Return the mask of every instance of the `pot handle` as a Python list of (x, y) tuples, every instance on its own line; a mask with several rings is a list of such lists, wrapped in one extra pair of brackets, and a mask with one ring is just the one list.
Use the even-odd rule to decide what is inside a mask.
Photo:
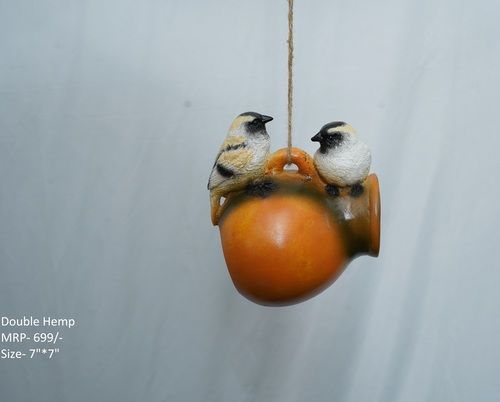
[(291, 150), (291, 163), (296, 165), (299, 171), (286, 170), (285, 167), (288, 163), (288, 148), (282, 148), (271, 155), (267, 162), (265, 175), (271, 175), (285, 174), (290, 175), (301, 175), (303, 180), (310, 181), (322, 187), (325, 186), (324, 185), (319, 176), (315, 167), (314, 162), (310, 155), (304, 151), (298, 148), (292, 147)]

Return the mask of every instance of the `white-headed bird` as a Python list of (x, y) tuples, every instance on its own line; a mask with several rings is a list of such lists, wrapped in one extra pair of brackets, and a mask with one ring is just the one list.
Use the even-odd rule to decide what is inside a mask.
[(239, 115), (234, 120), (216, 158), (207, 186), (210, 191), (211, 209), (211, 217), (213, 225), (217, 224), (219, 216), (220, 200), (230, 192), (240, 190), (252, 181), (263, 174), (266, 162), (269, 156), (270, 146), (270, 139), (265, 127), (265, 124), (274, 118), (253, 112), (247, 112)]
[(327, 183), (326, 190), (330, 195), (337, 196), (340, 194), (339, 187), (351, 187), (350, 194), (354, 196), (359, 196), (363, 191), (362, 183), (366, 178), (370, 170), (371, 158), (371, 154), (369, 148), (363, 142), (358, 139), (355, 129), (347, 123), (341, 122), (332, 122), (323, 126), (319, 132), (310, 139), (320, 143), (320, 147), (316, 152), (314, 156), (314, 161), (316, 168), (323, 180)]

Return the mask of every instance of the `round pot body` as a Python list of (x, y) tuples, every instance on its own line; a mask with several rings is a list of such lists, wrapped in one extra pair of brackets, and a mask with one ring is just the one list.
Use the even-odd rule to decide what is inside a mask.
[(240, 293), (256, 303), (267, 305), (289, 305), (305, 300), (320, 292), (336, 280), (350, 260), (360, 254), (378, 255), (380, 223), (380, 211), (378, 181), (375, 175), (371, 175), (363, 185), (363, 192), (354, 197), (346, 190), (342, 190), (340, 195), (333, 197), (325, 192), (325, 185), (316, 173), (312, 159), (304, 151), (294, 148), (292, 154), (292, 162), (299, 167), (297, 172), (290, 172), (282, 169), (288, 160), (286, 150), (277, 151), (269, 160), (265, 176), (259, 182), (236, 194), (231, 194), (224, 204), (219, 224), (224, 256), (232, 281)]

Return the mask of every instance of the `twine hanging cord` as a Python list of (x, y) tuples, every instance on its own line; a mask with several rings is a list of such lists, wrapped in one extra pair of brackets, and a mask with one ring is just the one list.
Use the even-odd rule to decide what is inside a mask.
[(294, 49), (293, 40), (293, 6), (294, 0), (288, 0), (288, 66), (288, 106), (287, 110), (288, 114), (288, 139), (287, 143), (288, 159), (288, 164), (291, 164), (292, 133), (292, 122), (293, 100), (293, 53)]

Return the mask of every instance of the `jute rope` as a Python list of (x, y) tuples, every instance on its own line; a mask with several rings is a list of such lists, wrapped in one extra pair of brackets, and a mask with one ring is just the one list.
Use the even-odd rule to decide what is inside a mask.
[(293, 101), (293, 53), (294, 49), (293, 40), (293, 6), (294, 0), (288, 0), (288, 66), (288, 110), (288, 142), (287, 146), (288, 154), (288, 163), (291, 164), (292, 133), (292, 123)]

